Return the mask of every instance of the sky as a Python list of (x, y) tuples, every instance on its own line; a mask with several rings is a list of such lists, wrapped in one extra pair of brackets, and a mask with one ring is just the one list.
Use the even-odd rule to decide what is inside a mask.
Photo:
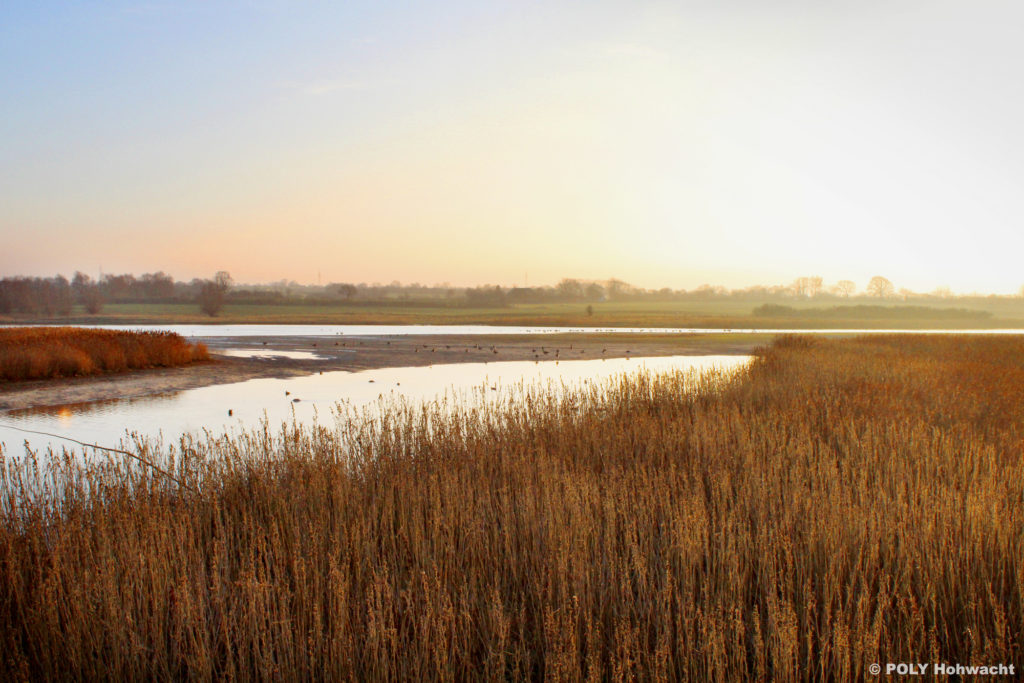
[(381, 282), (524, 285), (554, 284), (563, 277), (624, 280), (645, 288), (785, 284), (800, 276), (853, 280), (862, 290), (875, 274), (915, 291), (1018, 293), (1024, 282), (1024, 8), (1019, 2), (724, 0), (665, 2), (329, 2), (269, 0), (242, 2), (6, 2), (0, 15), (0, 276), (166, 271), (181, 280), (228, 270), (237, 282)]

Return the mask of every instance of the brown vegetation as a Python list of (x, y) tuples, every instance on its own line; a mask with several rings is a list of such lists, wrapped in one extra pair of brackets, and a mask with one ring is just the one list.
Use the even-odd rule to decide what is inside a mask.
[(683, 374), (634, 377), (564, 397), (533, 393), (495, 409), (393, 408), (376, 422), (342, 421), (337, 431), (302, 429), (182, 443), (164, 462), (185, 487), (130, 463), (8, 456), (0, 478), (0, 659), (8, 678), (470, 679), (863, 680), (872, 662), (1022, 663), (1024, 556), (1024, 342), (1020, 338), (915, 336), (837, 340), (785, 338), (734, 378), (707, 376), (697, 386)]
[(175, 366), (208, 359), (208, 352), (204, 344), (190, 344), (178, 334), (167, 332), (133, 332), (62, 327), (19, 327), (15, 328), (0, 328), (0, 381), (11, 381), (102, 374), (145, 368)]

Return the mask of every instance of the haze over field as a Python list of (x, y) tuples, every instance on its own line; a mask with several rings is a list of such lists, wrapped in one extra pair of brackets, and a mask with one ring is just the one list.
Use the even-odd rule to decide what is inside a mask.
[(879, 273), (912, 290), (1016, 292), (1024, 282), (1021, 183), (1024, 178), (1024, 96), (1018, 71), (1024, 60), (1024, 10), (1013, 2), (816, 3), (812, 2), (556, 3), (290, 3), (269, 1), (243, 3), (5, 3), (0, 9), (0, 274), (50, 275), (84, 268), (117, 272), (168, 271), (183, 279), (227, 269), (239, 281), (383, 281), (520, 284), (554, 283), (562, 277), (619, 278), (641, 287), (694, 287), (705, 282), (733, 287), (778, 282), (813, 273), (864, 283)]

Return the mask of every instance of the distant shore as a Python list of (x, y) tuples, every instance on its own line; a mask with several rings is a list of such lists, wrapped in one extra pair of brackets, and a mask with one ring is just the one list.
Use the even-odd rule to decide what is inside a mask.
[(202, 313), (194, 303), (109, 303), (93, 315), (76, 305), (69, 316), (50, 316), (19, 314), (0, 316), (0, 324), (158, 325), (185, 324), (444, 325), (473, 325), (590, 328), (636, 327), (647, 328), (754, 329), (970, 329), (1024, 328), (1024, 297), (996, 300), (982, 299), (952, 302), (945, 305), (924, 305), (900, 303), (841, 305), (832, 306), (812, 301), (789, 301), (784, 305), (767, 305), (761, 300), (665, 301), (624, 301), (620, 302), (520, 304), (497, 307), (478, 307), (400, 302), (252, 304), (228, 302), (215, 318)]
[[(0, 383), (0, 411), (146, 396), (267, 377), (292, 377), (324, 372), (478, 362), (592, 360), (604, 358), (685, 355), (749, 355), (775, 337), (770, 334), (585, 334), (521, 335), (451, 335), (351, 337), (226, 337), (206, 339), (213, 360), (182, 367), (154, 369), (97, 377)], [(247, 358), (222, 355), (225, 350), (247, 349), (268, 357)], [(305, 352), (315, 354), (316, 358), (291, 358), (272, 355), (276, 352)]]

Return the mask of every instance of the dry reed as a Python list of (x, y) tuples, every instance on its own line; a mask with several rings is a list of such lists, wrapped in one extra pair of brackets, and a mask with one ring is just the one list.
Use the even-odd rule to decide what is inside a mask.
[(1024, 585), (1024, 342), (1015, 337), (873, 337), (850, 340), (783, 339), (737, 376), (639, 375), (562, 397), (534, 391), (496, 409), (394, 407), (379, 420), (191, 441), (165, 455), (169, 468), (200, 491), (192, 494), (128, 462), (6, 455), (0, 483), (0, 661), (7, 678), (378, 680), (434, 679), (671, 680), (864, 680), (871, 662), (1021, 663)]
[(167, 332), (135, 332), (66, 327), (16, 327), (12, 328), (0, 328), (0, 381), (14, 381), (112, 373), (144, 368), (176, 366), (210, 358), (206, 346), (200, 343), (190, 344), (178, 334)]

